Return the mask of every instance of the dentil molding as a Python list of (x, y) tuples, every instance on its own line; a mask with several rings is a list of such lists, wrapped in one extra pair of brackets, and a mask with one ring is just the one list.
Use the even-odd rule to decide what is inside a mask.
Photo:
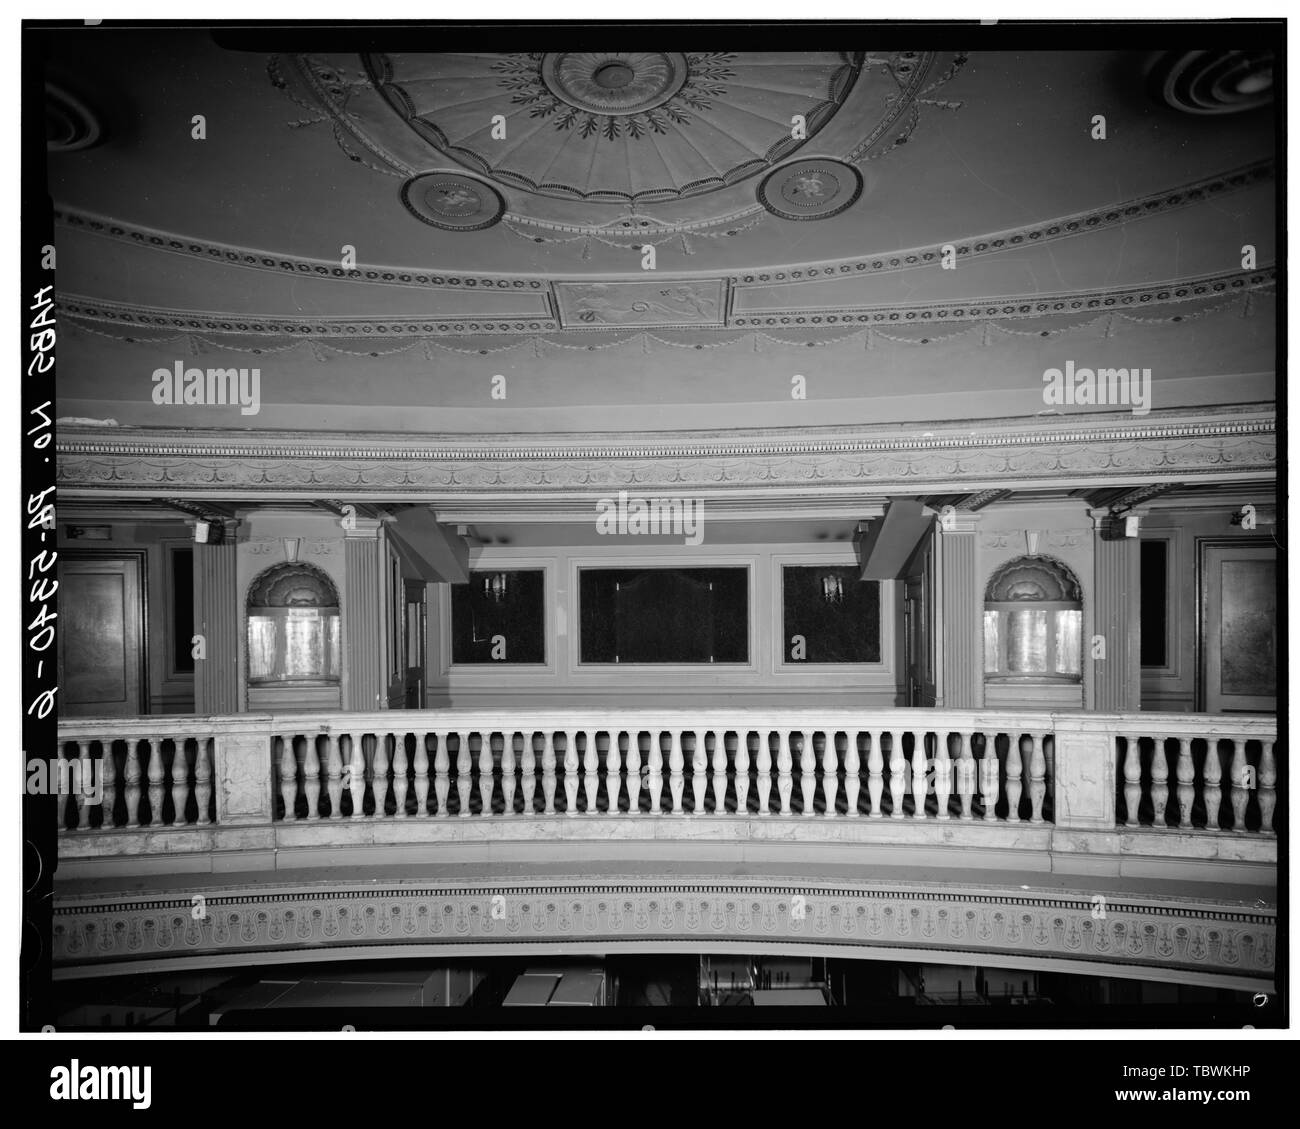
[(617, 489), (687, 489), (716, 496), (759, 490), (768, 498), (783, 490), (817, 493), (917, 494), (947, 490), (982, 490), (1012, 482), (1079, 486), (1106, 482), (1231, 481), (1276, 474), (1276, 415), (1253, 405), (1212, 412), (1102, 413), (969, 423), (899, 426), (877, 429), (815, 428), (720, 432), (609, 433), (581, 435), (442, 436), (268, 431), (254, 434), (229, 431), (60, 426), (56, 438), (58, 488), (80, 496), (168, 492), (168, 496), (391, 497), (561, 493), (583, 496)]

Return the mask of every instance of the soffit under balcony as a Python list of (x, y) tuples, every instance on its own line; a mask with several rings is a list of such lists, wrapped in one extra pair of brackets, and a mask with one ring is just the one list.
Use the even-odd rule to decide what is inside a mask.
[[(1159, 407), (1273, 400), (1274, 120), (1267, 104), (1228, 114), (1185, 113), (1150, 91), (1154, 55), (1133, 52), (937, 53), (901, 51), (307, 56), (226, 51), (203, 32), (145, 33), (116, 51), (86, 50), (86, 38), (66, 37), (51, 64), (103, 120), (104, 142), (51, 155), (50, 184), (58, 215), (61, 414), (138, 425), (464, 432), (739, 428), (1025, 416), (1043, 411), (1041, 372), (1064, 363), (1151, 367)], [(152, 404), (149, 374), (178, 360), (207, 367), (259, 364), (263, 379), (260, 411)], [(788, 140), (773, 124), (804, 116), (810, 136)], [(509, 381), (508, 398), (494, 402), (484, 391), (496, 375)], [(500, 148), (478, 120), (506, 122)], [(806, 401), (791, 400), (794, 377), (809, 381)], [(205, 116), (205, 139), (190, 137), (193, 114)], [(645, 245), (656, 249), (655, 271), (640, 269)], [(1106, 140), (1092, 136), (1096, 113), (1107, 117)], [(340, 265), (344, 247), (355, 249), (356, 269)], [(1247, 244), (1258, 266), (1242, 269)], [(950, 243), (957, 269), (941, 264)]]

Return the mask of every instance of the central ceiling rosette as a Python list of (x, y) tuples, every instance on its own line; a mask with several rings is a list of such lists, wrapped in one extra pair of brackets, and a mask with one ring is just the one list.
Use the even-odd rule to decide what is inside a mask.
[(397, 54), (365, 56), (367, 73), (390, 107), (433, 149), (502, 184), (561, 199), (646, 202), (692, 197), (731, 185), (763, 171), (794, 153), (835, 115), (858, 78), (862, 57), (846, 52), (555, 52), (508, 54)]

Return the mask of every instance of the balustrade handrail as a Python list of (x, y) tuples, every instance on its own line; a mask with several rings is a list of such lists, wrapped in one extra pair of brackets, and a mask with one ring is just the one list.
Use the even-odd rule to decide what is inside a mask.
[(160, 715), (59, 718), (59, 740), (91, 740), (160, 735), (210, 736), (215, 732), (272, 732), (328, 733), (334, 730), (403, 732), (454, 730), (473, 732), (584, 729), (608, 730), (699, 729), (726, 731), (792, 728), (822, 732), (849, 727), (889, 731), (891, 725), (912, 730), (1006, 729), (1009, 725), (1048, 731), (1063, 728), (1084, 733), (1160, 732), (1162, 736), (1204, 737), (1207, 731), (1256, 739), (1277, 734), (1277, 716), (1137, 712), (1119, 713), (995, 709), (794, 707), (760, 708), (745, 706), (717, 708), (567, 707), (546, 708), (490, 707), (314, 713), (303, 712), (247, 713), (232, 715)]

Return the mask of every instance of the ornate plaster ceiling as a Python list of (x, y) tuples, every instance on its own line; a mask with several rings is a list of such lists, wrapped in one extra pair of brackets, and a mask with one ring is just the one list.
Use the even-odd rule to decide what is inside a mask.
[[(644, 203), (704, 194), (746, 179), (807, 144), (840, 107), (858, 77), (862, 57), (840, 52), (617, 52), (599, 51), (514, 54), (372, 54), (363, 57), (366, 72), (397, 118), (430, 147), (429, 160), (447, 157), (506, 185), (564, 199)], [(377, 123), (371, 134), (377, 140), (389, 133), (390, 123)]]
[[(99, 145), (51, 153), (50, 180), (58, 220), (60, 304), (69, 332), (60, 354), (62, 413), (160, 426), (167, 417), (138, 394), (139, 374), (181, 355), (262, 357), (268, 373), (263, 416), (233, 425), (456, 429), (621, 427), (650, 415), (665, 429), (788, 421), (791, 374), (814, 381), (801, 420), (898, 420), (1030, 414), (1042, 407), (1038, 375), (1068, 350), (1118, 364), (1154, 363), (1162, 404), (1187, 406), (1271, 398), (1275, 195), (1271, 110), (1256, 104), (1265, 60), (1152, 60), (1135, 52), (987, 54), (810, 52), (755, 59), (742, 53), (272, 57), (226, 53), (201, 36), (167, 34), (118, 55), (60, 57), (64, 72), (94, 74), (75, 96), (104, 121)], [(484, 381), (503, 372), (513, 380), (510, 404), (484, 404)], [(1238, 102), (1240, 114), (1192, 113), (1184, 100)], [(1103, 144), (1088, 133), (1095, 110), (1105, 108), (1111, 132)], [(804, 115), (807, 137), (779, 133), (781, 120)], [(208, 137), (191, 141), (188, 115), (204, 111)]]

